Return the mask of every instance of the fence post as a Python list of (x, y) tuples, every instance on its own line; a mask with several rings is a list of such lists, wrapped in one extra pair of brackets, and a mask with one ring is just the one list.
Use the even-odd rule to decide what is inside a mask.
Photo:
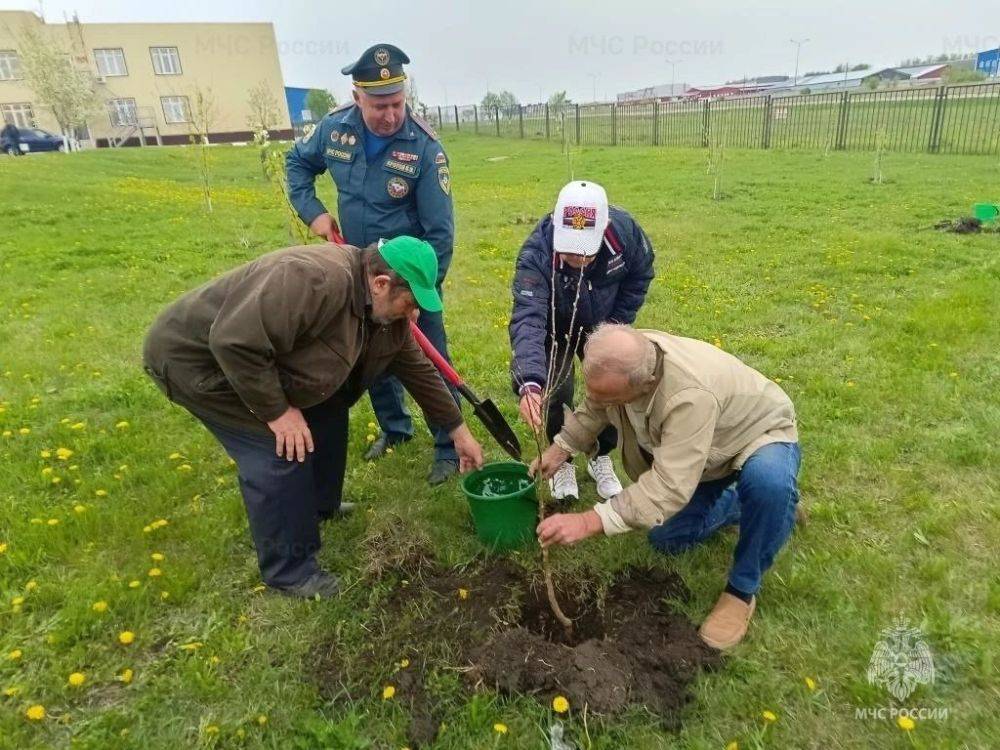
[(496, 133), (499, 138), (500, 135), (500, 119), (499, 106), (495, 106), (495, 113)]
[(654, 100), (653, 105), (653, 120), (652, 141), (652, 145), (655, 146), (659, 145), (659, 100)]
[(549, 107), (548, 103), (545, 103), (545, 137), (548, 141), (550, 137), (550, 126), (549, 111)]
[(617, 129), (617, 107), (615, 103), (613, 103), (609, 106), (611, 107), (612, 123), (612, 146), (617, 145), (618, 140)]
[(702, 146), (706, 148), (709, 147), (710, 139), (710, 109), (711, 99), (705, 99), (703, 105), (703, 123)]
[(521, 139), (525, 138), (524, 137), (523, 114), (524, 105), (518, 104), (519, 124), (519, 134)]
[(427, 109), (426, 105), (421, 105), (422, 115), (423, 119), (427, 121)]
[(443, 131), (444, 123), (442, 113), (441, 106), (437, 107), (438, 120), (437, 127)]
[(456, 126), (456, 131), (460, 131), (459, 117), (459, 113), (457, 105), (454, 105), (455, 120)]
[(772, 107), (773, 103), (771, 95), (766, 95), (765, 100), (763, 114), (761, 148), (766, 149), (770, 148), (772, 119)]
[(581, 130), (580, 109), (580, 105), (578, 102), (575, 106), (576, 135), (576, 144), (580, 146), (581, 138)]
[(474, 131), (478, 136), (479, 130), (478, 107), (479, 105), (474, 105)]
[(929, 153), (938, 153), (940, 148), (943, 125), (944, 112), (947, 95), (947, 89), (944, 85), (937, 89), (931, 123), (931, 129), (928, 147)]
[(846, 146), (847, 132), (849, 116), (850, 94), (845, 91), (842, 97), (840, 112), (838, 119), (837, 134), (837, 138), (835, 146), (835, 150), (845, 150)]

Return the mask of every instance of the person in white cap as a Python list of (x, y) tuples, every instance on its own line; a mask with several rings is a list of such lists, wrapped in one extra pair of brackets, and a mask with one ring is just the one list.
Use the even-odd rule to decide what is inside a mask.
[[(542, 218), (524, 243), (517, 259), (513, 287), (513, 307), (509, 328), (512, 355), (511, 372), (514, 390), (520, 398), (520, 415), (534, 430), (544, 427), (549, 441), (562, 429), (565, 407), (572, 408), (574, 393), (574, 356), (581, 357), (589, 333), (601, 323), (632, 324), (645, 299), (653, 274), (654, 251), (645, 232), (627, 211), (609, 204), (604, 188), (591, 181), (572, 181), (560, 190), (554, 212)], [(609, 454), (617, 442), (616, 430), (610, 426), (599, 434), (596, 455), (590, 456), (586, 466), (601, 499), (606, 501), (623, 491)], [(567, 460), (549, 480), (554, 501), (578, 500), (580, 494), (573, 462)], [(543, 410), (543, 397), (548, 391), (548, 399)]]

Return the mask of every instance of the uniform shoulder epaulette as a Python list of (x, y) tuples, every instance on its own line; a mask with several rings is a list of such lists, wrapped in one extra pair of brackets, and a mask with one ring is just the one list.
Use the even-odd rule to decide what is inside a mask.
[(337, 106), (328, 112), (328, 114), (334, 114), (340, 112), (349, 108), (356, 105), (353, 101), (349, 101)]
[(432, 139), (435, 141), (439, 140), (436, 132), (430, 124), (422, 117), (414, 111), (411, 110), (410, 114), (412, 121)]

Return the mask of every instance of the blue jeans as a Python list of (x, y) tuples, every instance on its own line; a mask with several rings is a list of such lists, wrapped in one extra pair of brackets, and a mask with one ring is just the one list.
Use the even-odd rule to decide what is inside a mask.
[[(401, 382), (393, 376), (387, 375), (378, 379), (368, 390), (375, 415), (382, 432), (393, 442), (413, 437), (414, 429), (411, 415), (404, 401), (404, 389)], [(422, 310), (418, 320), (418, 326), (435, 348), (450, 362), (442, 313), (432, 313)], [(428, 425), (434, 439), (435, 449), (434, 456), (435, 460), (458, 460), (458, 456), (448, 432), (439, 426)], [(458, 395), (454, 389), (450, 389), (457, 403)]]
[(794, 525), (798, 499), (797, 478), (801, 457), (798, 443), (771, 443), (753, 452), (739, 472), (723, 479), (703, 482), (697, 487), (689, 503), (679, 512), (662, 524), (650, 530), (648, 538), (654, 548), (666, 554), (678, 554), (707, 539), (723, 526), (739, 524), (739, 533), (728, 583), (740, 592), (753, 595), (759, 590), (763, 574), (771, 565), (775, 556), (788, 539)]

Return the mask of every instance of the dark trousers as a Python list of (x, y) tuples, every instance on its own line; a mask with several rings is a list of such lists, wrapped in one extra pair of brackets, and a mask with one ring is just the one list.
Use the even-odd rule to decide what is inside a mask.
[[(573, 409), (575, 386), (575, 361), (565, 346), (556, 350), (556, 367), (562, 367), (562, 372), (557, 374), (553, 382), (558, 384), (550, 395), (547, 411), (547, 435), (550, 445), (563, 426), (565, 408)], [(607, 455), (616, 447), (618, 434), (616, 428), (609, 424), (598, 436), (598, 455)], [(583, 335), (576, 348), (576, 354), (582, 361), (583, 347), (587, 337)], [(547, 343), (547, 351), (551, 350)]]
[(280, 588), (300, 583), (318, 570), (316, 554), (321, 546), (319, 524), (321, 518), (333, 514), (341, 504), (347, 453), (350, 404), (336, 396), (323, 404), (303, 411), (313, 437), (315, 450), (301, 463), (276, 456), (275, 437), (220, 425), (199, 417), (237, 464), (241, 490), (262, 578), (267, 585)]
[[(414, 433), (414, 428), (411, 414), (404, 401), (405, 391), (400, 381), (393, 376), (387, 375), (378, 379), (369, 389), (369, 393), (374, 412), (382, 432), (394, 441), (412, 437)], [(442, 312), (432, 313), (422, 310), (417, 323), (420, 329), (443, 357), (450, 362)], [(435, 450), (434, 454), (435, 460), (459, 460), (448, 431), (438, 426), (428, 425), (434, 439)], [(454, 388), (450, 391), (458, 404), (458, 395)]]

